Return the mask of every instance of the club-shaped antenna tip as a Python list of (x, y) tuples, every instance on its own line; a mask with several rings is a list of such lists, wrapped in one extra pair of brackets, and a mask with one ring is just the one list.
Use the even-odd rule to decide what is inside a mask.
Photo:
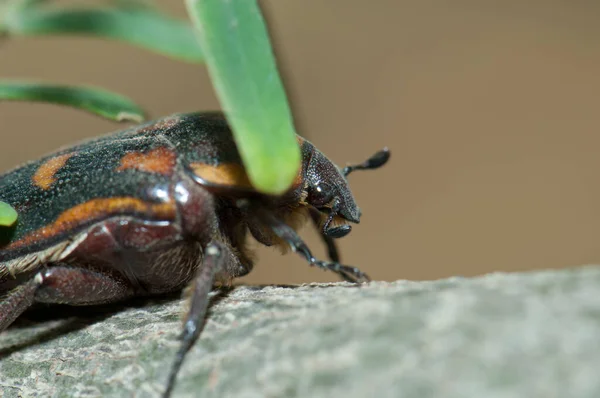
[(380, 167), (384, 165), (390, 159), (390, 153), (389, 148), (385, 147), (376, 153), (364, 162), (360, 164), (356, 165), (351, 165), (347, 166), (342, 170), (342, 174), (345, 176), (356, 170), (362, 170), (375, 169)]
[(369, 168), (378, 168), (386, 164), (390, 157), (390, 152), (388, 148), (384, 146), (384, 148), (371, 157), (368, 162)]

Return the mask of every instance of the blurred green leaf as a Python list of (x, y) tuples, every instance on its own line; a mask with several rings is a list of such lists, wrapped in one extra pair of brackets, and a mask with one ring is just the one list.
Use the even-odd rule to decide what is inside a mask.
[(88, 87), (81, 87), (58, 85), (33, 82), (0, 81), (0, 100), (35, 101), (67, 105), (93, 113), (111, 120), (140, 122), (144, 120), (144, 111), (136, 104), (124, 96), (98, 88)]
[(53, 8), (47, 8), (34, 2), (32, 6), (16, 6), (9, 9), (4, 14), (0, 14), (0, 33), (16, 36), (68, 35), (78, 35), (117, 40), (177, 59), (189, 62), (198, 63), (203, 62), (203, 56), (193, 28), (189, 23), (166, 16), (136, 2), (129, 1), (125, 6), (93, 9)]
[(39, 5), (43, 3), (46, 3), (51, 0), (4, 0), (4, 2), (9, 4), (9, 6), (20, 7), (24, 8), (27, 7), (31, 7)]
[(260, 8), (255, 0), (237, 1), (209, 0), (186, 0), (187, 9), (198, 30), (200, 43), (205, 55), (205, 59), (214, 87), (233, 130), (234, 136), (251, 181), (257, 190), (271, 194), (279, 194), (289, 188), (298, 172), (301, 158), (291, 114), (282, 82), (279, 75), (268, 34)]
[(15, 210), (8, 204), (4, 202), (0, 201), (0, 227), (5, 227), (13, 225), (17, 219), (17, 214)]
[(155, 6), (154, 1), (146, 0), (111, 0), (111, 4), (112, 2), (116, 8), (125, 9), (142, 9), (148, 11), (153, 11), (158, 12)]

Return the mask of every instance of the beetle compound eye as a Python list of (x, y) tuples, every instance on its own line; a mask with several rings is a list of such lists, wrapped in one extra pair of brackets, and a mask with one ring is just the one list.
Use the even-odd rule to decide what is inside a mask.
[(329, 204), (332, 200), (332, 191), (330, 187), (326, 184), (321, 183), (313, 187), (309, 192), (308, 200), (310, 204), (317, 208), (322, 208)]

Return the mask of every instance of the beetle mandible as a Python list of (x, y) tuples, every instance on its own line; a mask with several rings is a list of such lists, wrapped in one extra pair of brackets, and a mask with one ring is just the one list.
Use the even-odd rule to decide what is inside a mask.
[[(359, 223), (361, 214), (345, 178), (354, 170), (379, 168), (390, 158), (386, 147), (363, 163), (340, 169), (308, 141), (298, 136), (302, 157), (302, 166), (292, 186), (283, 195), (264, 195), (253, 189), (243, 166), (225, 116), (221, 111), (173, 115), (116, 133), (88, 141), (25, 164), (0, 176), (0, 200), (12, 205), (20, 216), (13, 228), (0, 228), (0, 332), (36, 302), (76, 305), (90, 305), (121, 301), (136, 296), (147, 296), (177, 291), (189, 287), (190, 305), (184, 319), (181, 345), (170, 371), (165, 396), (169, 396), (186, 354), (200, 335), (209, 300), (209, 293), (215, 282), (227, 283), (252, 271), (253, 261), (246, 244), (248, 233), (264, 245), (291, 248), (314, 266), (337, 273), (344, 280), (358, 283), (370, 280), (368, 276), (355, 267), (340, 264), (335, 239), (346, 235), (352, 230), (348, 222)], [(308, 218), (320, 229), (331, 261), (317, 260), (295, 230)]]

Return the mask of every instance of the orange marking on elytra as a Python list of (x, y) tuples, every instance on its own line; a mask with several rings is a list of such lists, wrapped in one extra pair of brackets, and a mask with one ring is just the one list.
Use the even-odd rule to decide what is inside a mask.
[(227, 163), (216, 165), (212, 165), (199, 162), (189, 164), (191, 168), (196, 175), (207, 182), (219, 185), (234, 187), (252, 188), (252, 185), (242, 165), (231, 163)]
[(49, 159), (40, 166), (36, 171), (32, 178), (33, 184), (44, 190), (49, 189), (56, 181), (55, 174), (64, 166), (68, 159), (74, 155), (74, 153), (68, 153), (66, 154), (60, 155), (53, 157)]
[[(302, 166), (300, 166), (297, 174), (292, 184), (291, 189), (294, 189), (300, 186), (304, 185), (304, 178), (303, 171), (304, 171)], [(296, 140), (301, 149), (302, 147), (306, 141), (302, 136), (296, 135)]]
[(99, 198), (91, 200), (75, 206), (61, 213), (54, 222), (35, 231), (27, 235), (21, 239), (12, 243), (4, 248), (9, 249), (22, 246), (51, 237), (74, 228), (88, 221), (103, 219), (112, 215), (125, 214), (138, 214), (152, 219), (161, 220), (174, 220), (176, 212), (176, 206), (174, 202), (154, 203), (145, 202), (141, 199), (130, 197), (117, 197), (113, 198)]
[(121, 158), (120, 166), (115, 170), (120, 171), (128, 169), (135, 169), (140, 171), (168, 175), (172, 173), (176, 163), (176, 154), (172, 151), (164, 147), (160, 147), (145, 153), (141, 152), (130, 152)]

